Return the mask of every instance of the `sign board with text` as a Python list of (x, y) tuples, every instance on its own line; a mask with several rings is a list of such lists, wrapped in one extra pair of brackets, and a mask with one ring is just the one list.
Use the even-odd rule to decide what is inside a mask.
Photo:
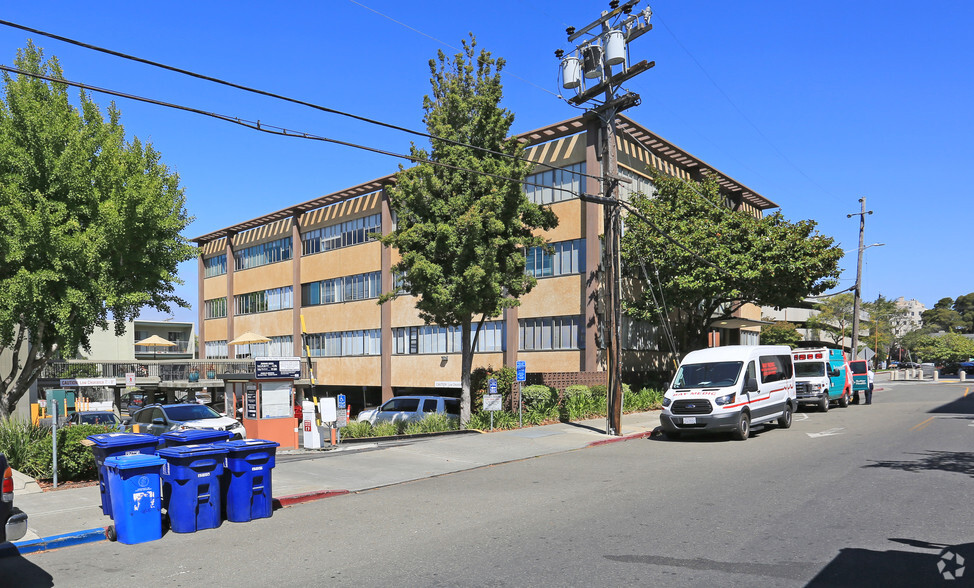
[(483, 396), (483, 411), (502, 411), (502, 396), (498, 394), (488, 394)]
[(516, 381), (521, 382), (526, 381), (526, 362), (520, 360), (516, 362)]
[(258, 379), (299, 379), (301, 375), (301, 365), (300, 358), (296, 357), (257, 357), (255, 360), (255, 374)]

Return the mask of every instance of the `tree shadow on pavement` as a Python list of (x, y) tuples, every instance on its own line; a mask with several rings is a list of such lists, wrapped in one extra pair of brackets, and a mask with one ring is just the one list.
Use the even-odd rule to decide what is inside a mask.
[[(4, 544), (3, 549), (0, 553), (0, 586), (15, 586), (19, 588), (46, 588), (54, 586), (53, 577), (35, 564), (21, 555), (12, 544)], [(5, 550), (13, 550), (8, 554)]]
[(967, 574), (968, 562), (974, 563), (974, 542), (955, 546), (930, 543), (918, 540), (893, 538), (889, 540), (919, 548), (932, 550), (926, 553), (892, 550), (881, 551), (859, 548), (843, 548), (837, 556), (808, 583), (807, 587), (866, 586), (901, 587), (934, 586), (974, 586), (974, 568)]
[(974, 395), (968, 395), (956, 399), (948, 403), (930, 410), (928, 413), (933, 414), (959, 414), (974, 415)]
[(974, 455), (970, 452), (938, 451), (928, 451), (918, 454), (918, 459), (911, 461), (876, 461), (861, 467), (868, 468), (886, 468), (910, 472), (941, 471), (958, 473), (974, 477)]

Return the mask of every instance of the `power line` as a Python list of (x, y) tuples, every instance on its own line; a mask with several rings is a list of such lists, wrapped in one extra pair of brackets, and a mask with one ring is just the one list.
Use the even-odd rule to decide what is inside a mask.
[(530, 160), (483, 147), (445, 138), (355, 114), (271, 92), (243, 85), (121, 52), (91, 44), (67, 37), (0, 19), (0, 24), (33, 33), (87, 49), (103, 53), (181, 74), (244, 91), (312, 108), (317, 110), (425, 138), (444, 142), (458, 146), (473, 149), (495, 155), (522, 161), (548, 169), (565, 171), (574, 175), (599, 179), (600, 177), (567, 170), (550, 164)]
[(565, 192), (581, 198), (581, 195), (568, 189), (517, 180), (509, 177), (452, 165), (437, 161), (371, 147), (364, 145), (267, 124), (260, 121), (253, 121), (233, 116), (216, 113), (182, 105), (108, 89), (69, 80), (39, 74), (0, 64), (0, 71), (17, 74), (118, 97), (188, 112), (243, 126), (250, 129), (274, 135), (320, 141), (420, 163), (425, 163), (453, 170), (471, 173), (506, 181)]

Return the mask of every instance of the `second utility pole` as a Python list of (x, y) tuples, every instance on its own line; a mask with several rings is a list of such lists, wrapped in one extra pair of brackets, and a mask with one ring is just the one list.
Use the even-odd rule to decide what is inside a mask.
[(857, 263), (857, 271), (854, 295), (853, 317), (852, 332), (851, 359), (856, 359), (858, 353), (861, 289), (862, 261), (864, 248), (864, 219), (867, 214), (872, 214), (873, 211), (866, 211), (865, 206), (865, 197), (858, 199), (861, 204), (861, 212), (846, 215), (848, 219), (856, 214), (860, 217), (859, 234), (859, 241)]

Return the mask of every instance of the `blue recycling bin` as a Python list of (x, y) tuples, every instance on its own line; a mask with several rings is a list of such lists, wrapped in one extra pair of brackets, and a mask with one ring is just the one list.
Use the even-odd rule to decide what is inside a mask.
[(153, 455), (157, 449), (158, 437), (153, 435), (117, 432), (91, 435), (86, 438), (94, 444), (91, 448), (96, 463), (103, 514), (113, 517), (109, 484), (104, 462), (107, 458), (122, 455), (133, 455), (138, 454)]
[(161, 436), (160, 448), (211, 443), (229, 440), (232, 435), (229, 431), (206, 429), (186, 429), (184, 430), (164, 432)]
[(255, 439), (243, 439), (217, 443), (213, 446), (225, 448), (228, 452), (224, 474), (225, 507), (227, 520), (234, 522), (246, 522), (258, 518), (266, 518), (272, 516), (272, 469), (274, 468), (277, 442)]
[(222, 521), (221, 481), (227, 450), (210, 444), (202, 445), (197, 444), (163, 448), (157, 454), (166, 461), (162, 469), (162, 504), (168, 516), (170, 529), (178, 533), (188, 533), (200, 530), (219, 527)]
[(162, 534), (161, 489), (160, 471), (164, 463), (163, 459), (155, 455), (133, 454), (107, 457), (104, 462), (114, 516), (114, 533), (118, 541), (125, 544), (136, 544), (160, 539)]

